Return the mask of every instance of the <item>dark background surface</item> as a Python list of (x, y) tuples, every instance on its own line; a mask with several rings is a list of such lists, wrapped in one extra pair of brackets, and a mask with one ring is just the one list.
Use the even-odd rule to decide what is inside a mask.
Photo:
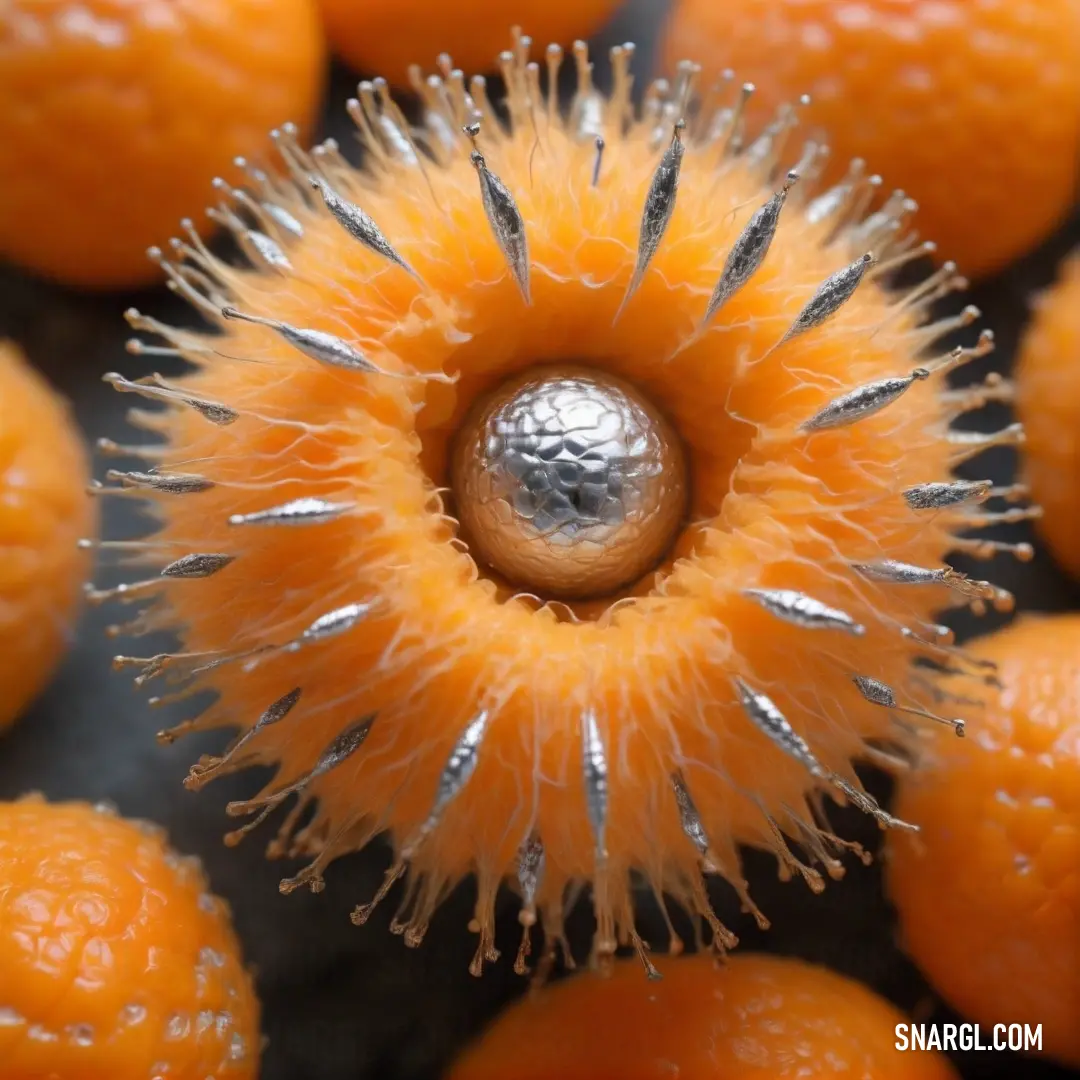
[[(249, 773), (219, 782), (200, 795), (185, 793), (180, 781), (198, 754), (221, 746), (225, 733), (183, 740), (171, 749), (158, 747), (153, 733), (185, 714), (150, 710), (125, 677), (109, 668), (115, 648), (101, 633), (108, 613), (86, 613), (75, 645), (50, 689), (0, 746), (0, 799), (37, 789), (51, 798), (111, 799), (125, 815), (146, 817), (165, 825), (179, 850), (201, 854), (216, 891), (230, 900), (247, 959), (257, 967), (268, 1046), (263, 1061), (263, 1080), (415, 1080), (435, 1077), (460, 1045), (526, 986), (511, 970), (517, 933), (516, 904), (510, 897), (500, 906), (499, 939), (510, 948), (479, 980), (466, 972), (476, 942), (466, 929), (474, 899), (468, 882), (441, 908), (421, 949), (410, 950), (388, 932), (393, 896), (363, 929), (352, 927), (347, 914), (376, 890), (388, 859), (382, 844), (332, 865), (324, 894), (280, 896), (276, 883), (295, 867), (263, 860), (264, 836), (229, 851), (219, 839), (228, 826), (223, 804), (256, 791), (263, 781)], [(896, 945), (893, 915), (883, 896), (880, 868), (850, 860), (847, 878), (816, 897), (799, 884), (779, 884), (772, 858), (750, 852), (747, 868), (757, 902), (774, 922), (770, 932), (759, 933), (721, 885), (712, 890), (719, 916), (742, 938), (742, 949), (765, 949), (817, 961), (862, 980), (922, 1020), (957, 1020), (937, 1000)], [(126, 438), (121, 416), (129, 403), (99, 381), (104, 371), (142, 372), (122, 347), (129, 333), (120, 315), (130, 304), (176, 325), (193, 324), (189, 311), (165, 291), (87, 298), (0, 269), (0, 336), (18, 340), (33, 361), (73, 403), (86, 436)], [(980, 378), (988, 368), (1008, 369), (1034, 293), (1052, 281), (1058, 259), (1080, 240), (1080, 218), (1076, 218), (1039, 251), (957, 301), (978, 303), (999, 338), (997, 355), (962, 370), (963, 382)], [(1020, 609), (1051, 610), (1080, 607), (1080, 594), (1040, 552), (1026, 566), (1001, 557), (980, 573), (1016, 590)], [(606, 79), (606, 47), (634, 39), (639, 89), (649, 71), (664, 2), (631, 0), (596, 42), (598, 77)], [(1080, 1074), (1004, 1053), (971, 1052), (954, 1057), (965, 1078), (1059, 1080)], [(350, 143), (343, 102), (352, 93), (355, 75), (335, 69), (329, 88), (326, 133)], [(838, 831), (878, 851), (881, 835), (861, 814), (835, 814)], [(104, 533), (115, 538), (136, 528), (128, 503), (105, 505)], [(1016, 465), (1010, 452), (984, 454), (971, 474), (1006, 479)], [(585, 903), (569, 925), (579, 956), (586, 953), (592, 922)], [(664, 939), (661, 925), (645, 903), (641, 932), (660, 946)], [(962, 633), (994, 626), (1000, 617), (954, 623)], [(991, 408), (972, 425), (996, 429), (1005, 417)], [(884, 798), (887, 782), (868, 774), (869, 787)], [(1025, 537), (1027, 530), (1016, 527), (1008, 537)]]

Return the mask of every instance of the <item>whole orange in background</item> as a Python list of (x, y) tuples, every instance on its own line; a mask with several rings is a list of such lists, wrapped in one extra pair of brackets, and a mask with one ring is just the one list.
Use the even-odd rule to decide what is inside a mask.
[(1080, 251), (1064, 262), (1057, 285), (1038, 298), (1036, 311), (1023, 339), (1016, 374), (1018, 412), (1026, 424), (1027, 440), (1024, 458), (1025, 479), (1031, 485), (1033, 497), (1045, 510), (1038, 527), (1059, 564), (1080, 579)]
[(497, 56), (508, 47), (511, 27), (518, 25), (542, 47), (554, 42), (568, 47), (575, 39), (585, 38), (598, 31), (622, 0), (515, 0), (514, 4), (499, 0), (342, 0), (319, 0), (331, 48), (356, 69), (368, 76), (382, 76), (398, 87), (408, 86), (408, 68), (416, 63), (429, 72), (439, 54), (449, 53), (455, 66), (471, 74), (498, 71)]
[(259, 1070), (259, 1011), (250, 976), (243, 967), (225, 903), (211, 894), (197, 861), (171, 852), (157, 827), (120, 819), (108, 811), (80, 803), (51, 804), (34, 797), (0, 804), (0, 1054), (4, 1080), (138, 1080), (159, 1076), (177, 1080), (252, 1080)]
[(89, 570), (89, 561), (77, 547), (77, 541), (94, 531), (94, 511), (85, 489), (89, 481), (89, 464), (81, 438), (66, 405), (14, 347), (0, 341), (0, 687), (0, 729), (11, 723), (45, 684), (73, 632), (81, 586)]
[(728, 68), (757, 87), (750, 114), (760, 119), (804, 93), (812, 96), (806, 119), (825, 128), (832, 151), (831, 176), (841, 176), (852, 157), (864, 157), (870, 171), (882, 175), (887, 190), (901, 189), (919, 202), (918, 225), (925, 239), (936, 241), (943, 258), (956, 260), (965, 274), (980, 275), (997, 270), (1043, 240), (1067, 212), (1075, 197), (1080, 159), (1080, 10), (1072, 0), (678, 0), (663, 51), (668, 65), (686, 57), (703, 63), (707, 80)]
[(932, 758), (902, 782), (895, 813), (921, 827), (921, 833), (890, 836), (889, 886), (900, 917), (903, 943), (938, 992), (960, 1013), (985, 1027), (998, 1023), (1042, 1024), (1044, 1051), (1068, 1063), (1080, 1066), (1080, 641), (1080, 613), (1050, 617), (1027, 616), (975, 645), (977, 656), (997, 662), (1004, 689), (984, 709), (969, 713), (968, 739), (935, 739)]
[(183, 216), (199, 217), (213, 195), (209, 182), (218, 174), (229, 176), (234, 156), (262, 157), (268, 147), (268, 130), (287, 121), (310, 123), (318, 106), (324, 73), (324, 48), (313, 0), (7, 0), (0, 7), (0, 257), (73, 286), (99, 288), (135, 286), (161, 276), (144, 254), (149, 245), (164, 245)]
[(663, 979), (650, 982), (636, 961), (617, 963), (609, 979), (587, 973), (559, 982), (514, 1005), (451, 1068), (447, 1080), (668, 1080), (771, 1080), (858, 1077), (862, 1080), (954, 1080), (956, 1074), (947, 1060), (935, 1052), (904, 1053), (895, 1049), (895, 1026), (907, 1020), (893, 1006), (853, 980), (798, 960), (764, 955), (736, 954), (720, 966), (707, 954), (660, 961)]

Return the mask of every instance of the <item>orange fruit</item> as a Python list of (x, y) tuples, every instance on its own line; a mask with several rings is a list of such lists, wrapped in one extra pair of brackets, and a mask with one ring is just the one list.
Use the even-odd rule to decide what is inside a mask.
[(962, 1014), (986, 1027), (997, 1023), (1042, 1025), (1044, 1051), (1080, 1066), (1080, 785), (1080, 614), (1047, 617), (1027, 616), (973, 646), (975, 656), (996, 662), (1004, 689), (982, 710), (972, 711), (967, 740), (937, 740), (926, 763), (902, 782), (895, 812), (921, 827), (920, 834), (895, 835), (889, 851), (888, 884), (899, 914), (904, 944), (937, 990)]
[(757, 87), (749, 113), (760, 117), (804, 93), (812, 96), (807, 119), (825, 129), (832, 152), (831, 176), (839, 177), (853, 157), (864, 158), (870, 171), (880, 174), (888, 190), (901, 189), (919, 202), (919, 232), (969, 275), (987, 275), (1033, 247), (1050, 233), (1074, 202), (1080, 159), (1080, 13), (1074, 0), (701, 0), (678, 0), (662, 52), (669, 63), (687, 57), (702, 62), (710, 80), (729, 67)]
[(225, 902), (211, 895), (197, 860), (179, 856), (167, 847), (160, 829), (145, 823), (122, 820), (108, 811), (82, 803), (50, 803), (31, 797), (0, 804), (0, 970), (4, 973), (0, 1001), (0, 1051), (4, 1080), (142, 1080), (156, 1076), (187, 1080), (254, 1080), (259, 1056), (259, 1011), (250, 976), (243, 966)]
[(73, 632), (80, 592), (89, 564), (76, 542), (92, 533), (96, 517), (85, 489), (89, 481), (89, 465), (81, 438), (66, 405), (13, 346), (0, 342), (0, 684), (5, 688), (0, 704), (0, 729), (12, 721), (45, 684)]
[(648, 981), (636, 962), (617, 962), (609, 979), (588, 974), (567, 978), (511, 1006), (450, 1070), (447, 1080), (655, 1080), (676, 1075), (682, 1080), (781, 1080), (798, 1077), (810, 1080), (858, 1076), (864, 1080), (954, 1080), (956, 1074), (946, 1059), (936, 1052), (907, 1053), (896, 1050), (895, 1026), (907, 1020), (898, 1010), (860, 984), (828, 970), (793, 959), (747, 954), (732, 957), (721, 966), (705, 954), (671, 959), (661, 965), (662, 980)]
[(287, 121), (310, 123), (317, 107), (323, 78), (324, 48), (313, 0), (8, 0), (0, 8), (0, 256), (67, 284), (89, 288), (122, 288), (152, 281), (161, 273), (146, 257), (147, 246), (163, 244), (179, 219), (205, 203), (211, 179), (236, 174), (232, 161), (237, 155), (258, 159), (267, 150), (267, 129)]
[(1016, 373), (1017, 409), (1027, 425), (1028, 435), (1023, 461), (1024, 477), (1032, 489), (1033, 497), (1045, 510), (1038, 527), (1059, 564), (1080, 579), (1080, 251), (1064, 262), (1057, 285), (1039, 298), (1033, 319), (1022, 341)]
[[(246, 832), (286, 799), (318, 807), (310, 824), (291, 811), (270, 849), (315, 857), (282, 887), (321, 886), (326, 863), (389, 829), (399, 854), (390, 880), (412, 867), (414, 889), (398, 927), (417, 943), (448, 884), (479, 871), (477, 969), (491, 953), (496, 888), (507, 877), (523, 892), (522, 918), (556, 929), (576, 883), (594, 881), (598, 959), (633, 930), (633, 873), (709, 918), (701, 871), (716, 870), (744, 890), (737, 845), (757, 844), (820, 890), (823, 874), (798, 862), (780, 832), (798, 836), (833, 877), (842, 875), (834, 839), (810, 807), (827, 793), (891, 821), (860, 787), (851, 762), (882, 740), (911, 738), (885, 701), (918, 710), (905, 685), (935, 612), (948, 602), (1009, 605), (1008, 594), (942, 565), (990, 485), (949, 487), (953, 464), (986, 446), (1017, 439), (1012, 428), (959, 448), (942, 434), (965, 402), (943, 394), (945, 370), (985, 351), (988, 341), (945, 355), (934, 342), (975, 314), (927, 324), (926, 294), (950, 285), (947, 272), (917, 294), (895, 289), (865, 260), (865, 232), (841, 192), (819, 201), (810, 182), (777, 192), (770, 153), (726, 154), (721, 111), (660, 132), (651, 114), (629, 123), (627, 50), (617, 48), (615, 89), (566, 121), (547, 105), (530, 120), (527, 57), (514, 57), (508, 127), (486, 115), (474, 157), (450, 92), (435, 78), (423, 140), (438, 157), (421, 169), (387, 101), (368, 102), (365, 171), (348, 166), (335, 147), (282, 146), (301, 178), (314, 173), (322, 191), (313, 205), (308, 180), (278, 195), (303, 232), (283, 242), (286, 260), (239, 271), (192, 249), (193, 266), (221, 283), (223, 314), (200, 302), (220, 335), (173, 330), (134, 312), (135, 326), (167, 336), (195, 366), (167, 385), (110, 377), (121, 391), (167, 401), (167, 410), (133, 417), (156, 434), (155, 468), (109, 478), (150, 501), (155, 532), (140, 553), (154, 628), (177, 627), (183, 651), (128, 664), (152, 679), (213, 689), (217, 703), (186, 729), (243, 724), (240, 743), (194, 767), (191, 786), (253, 762), (279, 766), (271, 787), (228, 808)], [(502, 428), (476, 429), (477, 416), (525, 378), (541, 387)], [(644, 494), (659, 484), (680, 495), (657, 563)], [(596, 550), (620, 573), (600, 590), (566, 588), (566, 561), (588, 562)], [(651, 457), (667, 438), (649, 414), (664, 417), (684, 456)], [(595, 380), (596, 392), (561, 391), (569, 366)], [(613, 386), (629, 386), (650, 408), (613, 404)], [(502, 452), (520, 448), (524, 486)], [(527, 556), (508, 570), (498, 544)], [(910, 251), (878, 247), (895, 267)], [(95, 601), (128, 598), (102, 589)]]
[(400, 88), (408, 85), (408, 69), (413, 63), (432, 64), (440, 54), (449, 53), (454, 65), (469, 73), (498, 71), (498, 55), (506, 49), (511, 28), (519, 23), (536, 41), (566, 46), (599, 30), (618, 6), (621, 0), (519, 0), (510, 6), (501, 0), (456, 0), (451, 5), (439, 0), (320, 0), (330, 46), (358, 71), (381, 75)]

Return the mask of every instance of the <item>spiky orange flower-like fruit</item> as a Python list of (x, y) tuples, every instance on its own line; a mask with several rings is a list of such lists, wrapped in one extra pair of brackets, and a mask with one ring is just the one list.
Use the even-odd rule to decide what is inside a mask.
[(225, 903), (211, 894), (197, 860), (171, 852), (157, 826), (120, 819), (107, 809), (80, 803), (47, 803), (37, 796), (0, 804), (0, 1054), (5, 1080), (145, 1080), (148, 1076), (197, 1080), (252, 1080), (257, 1075), (259, 1010), (250, 977), (243, 967)]
[(895, 1049), (895, 1027), (906, 1020), (894, 1007), (851, 979), (794, 959), (744, 953), (719, 966), (701, 954), (663, 963), (661, 982), (645, 982), (632, 964), (616, 963), (610, 979), (584, 975), (565, 980), (512, 1006), (450, 1070), (448, 1080), (651, 1080), (677, 1075), (682, 1080), (736, 1080), (861, 1077), (871, 1080), (952, 1080), (956, 1074), (946, 1059), (938, 1053), (903, 1053)]
[(1080, 579), (1080, 251), (1064, 262), (1057, 284), (1039, 298), (1036, 311), (1023, 340), (1016, 374), (1018, 415), (1030, 425), (1030, 436), (1024, 457), (1025, 478), (1045, 512), (1039, 528), (1059, 564)]
[(811, 96), (806, 121), (823, 126), (834, 152), (832, 167), (837, 177), (853, 156), (919, 202), (916, 226), (969, 275), (990, 273), (1030, 250), (1053, 230), (1073, 204), (1080, 167), (1080, 10), (1072, 0), (730, 0), (678, 0), (662, 53), (671, 61), (691, 51), (710, 79), (730, 68), (756, 87), (750, 115), (762, 117), (802, 92)]
[(148, 246), (164, 243), (179, 217), (203, 199), (207, 184), (216, 177), (235, 178), (234, 157), (262, 155), (268, 130), (284, 114), (304, 123), (315, 118), (324, 74), (324, 43), (314, 0), (7, 0), (0, 11), (0, 224), (0, 256), (65, 284), (94, 289), (128, 287), (161, 278), (161, 271), (144, 257)]
[(410, 885), (394, 927), (417, 944), (445, 890), (470, 871), (479, 878), (477, 968), (491, 955), (495, 889), (508, 876), (519, 886), (526, 932), (539, 913), (556, 942), (570, 885), (592, 882), (598, 959), (634, 939), (630, 875), (635, 870), (710, 921), (719, 944), (730, 940), (706, 902), (700, 869), (721, 872), (747, 899), (736, 843), (764, 845), (817, 889), (823, 878), (788, 851), (786, 831), (839, 875), (821, 805), (826, 793), (894, 823), (860, 788), (851, 759), (891, 760), (881, 741), (906, 738), (898, 712), (926, 716), (908, 676), (914, 656), (953, 660), (946, 632), (927, 620), (948, 601), (1008, 604), (1007, 594), (942, 565), (948, 551), (987, 547), (954, 534), (989, 521), (975, 504), (1008, 492), (948, 477), (954, 463), (1019, 435), (951, 433), (949, 421), (979, 397), (942, 391), (942, 371), (990, 348), (990, 338), (938, 357), (931, 345), (976, 312), (923, 326), (927, 303), (959, 283), (947, 268), (906, 294), (885, 289), (888, 274), (918, 250), (900, 238), (904, 205), (863, 220), (861, 186), (811, 193), (820, 147), (797, 150), (799, 176), (783, 176), (789, 148), (772, 128), (738, 146), (725, 102), (684, 113), (693, 85), (654, 86), (643, 115), (632, 111), (626, 48), (615, 48), (612, 97), (583, 84), (566, 119), (539, 92), (520, 39), (509, 83), (507, 128), (492, 114), (481, 85), (432, 80), (426, 126), (412, 132), (387, 100), (364, 102), (367, 168), (354, 170), (331, 143), (305, 154), (284, 129), (278, 141), (296, 180), (277, 200), (302, 235), (276, 232), (279, 254), (251, 270), (227, 267), (192, 238), (176, 249), (200, 274), (190, 296), (221, 336), (173, 330), (132, 311), (132, 325), (161, 334), (196, 370), (180, 379), (107, 377), (119, 389), (165, 404), (133, 419), (162, 438), (135, 472), (112, 472), (117, 491), (149, 498), (162, 527), (137, 557), (152, 576), (96, 599), (152, 600), (127, 629), (181, 628), (186, 652), (117, 662), (220, 696), (188, 729), (238, 724), (243, 732), (226, 754), (197, 764), (191, 786), (257, 761), (279, 766), (271, 786), (228, 812), (261, 820), (293, 795), (298, 799), (270, 851), (312, 854), (314, 862), (281, 888), (322, 887), (326, 864), (388, 830), (397, 856), (378, 898), (411, 866)]
[[(366, 73), (377, 72), (398, 87), (406, 87), (418, 77), (411, 74), (417, 59), (452, 53), (454, 62), (466, 71), (500, 71), (499, 51), (505, 48), (508, 27), (507, 6), (499, 0), (461, 0), (450, 7), (438, 0), (366, 0), (319, 0), (331, 47), (357, 69)], [(511, 17), (526, 24), (539, 40), (557, 42), (563, 46), (596, 33), (617, 7), (621, 0), (515, 0)], [(443, 73), (451, 79), (454, 65), (446, 63)]]
[(0, 683), (4, 690), (0, 704), (0, 730), (14, 720), (47, 682), (72, 632), (80, 589), (88, 569), (88, 559), (76, 548), (77, 540), (95, 528), (94, 508), (85, 491), (89, 476), (89, 462), (68, 408), (14, 346), (0, 342)]
[(978, 714), (969, 709), (975, 736), (961, 745), (947, 739), (935, 746), (922, 767), (902, 780), (898, 810), (922, 829), (918, 836), (899, 838), (890, 846), (889, 887), (899, 912), (904, 943), (937, 990), (961, 1013), (988, 1028), (998, 1023), (1042, 1025), (1044, 1051), (1080, 1067), (1080, 865), (1080, 614), (1050, 617), (1028, 616), (972, 646), (977, 658), (996, 665), (1003, 688)]

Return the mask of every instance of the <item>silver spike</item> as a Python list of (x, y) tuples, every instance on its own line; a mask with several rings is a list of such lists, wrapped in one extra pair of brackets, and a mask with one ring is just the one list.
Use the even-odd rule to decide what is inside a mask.
[(313, 497), (302, 497), (268, 509), (244, 514), (232, 514), (228, 520), (230, 525), (303, 525), (327, 523), (354, 509), (354, 504), (350, 503), (335, 502)]
[(466, 785), (475, 771), (479, 758), (479, 750), (490, 720), (491, 714), (486, 710), (480, 710), (469, 723), (453, 748), (441, 773), (431, 811), (415, 837), (406, 844), (400, 856), (405, 861), (411, 858), (420, 844), (438, 825), (446, 809)]
[(798, 173), (789, 172), (785, 185), (753, 214), (729, 252), (726, 263), (709, 301), (702, 325), (707, 325), (728, 299), (747, 283), (764, 261), (777, 230), (781, 211), (786, 201), (788, 193), (798, 179)]
[(707, 866), (711, 864), (709, 841), (702, 820), (681, 772), (677, 770), (670, 775), (682, 829), (684, 833), (698, 851)]
[(291, 263), (281, 246), (267, 234), (259, 230), (252, 229), (246, 231), (246, 236), (252, 248), (263, 262), (270, 268), (282, 272), (291, 272), (293, 268)]
[(227, 426), (239, 419), (239, 414), (234, 410), (218, 402), (205, 399), (190, 397), (175, 388), (132, 381), (115, 372), (109, 372), (102, 376), (102, 380), (121, 392), (135, 393), (151, 399), (179, 402), (197, 411), (209, 421), (218, 426)]
[(295, 652), (305, 646), (328, 639), (349, 631), (368, 615), (375, 603), (354, 602), (340, 607), (317, 618), (302, 633), (298, 638), (284, 647), (286, 652)]
[(868, 580), (894, 584), (942, 584), (945, 580), (945, 569), (941, 568), (930, 569), (889, 559), (867, 563), (855, 563), (852, 568)]
[(266, 727), (279, 722), (291, 711), (300, 700), (303, 688), (297, 687), (287, 693), (270, 705), (258, 719), (252, 730), (260, 730)]
[(358, 350), (337, 336), (321, 331), (296, 327), (286, 323), (242, 312), (233, 307), (224, 307), (221, 311), (222, 317), (232, 320), (238, 320), (273, 329), (291, 345), (310, 358), (333, 367), (372, 374), (386, 374), (370, 361)]
[(310, 178), (311, 186), (319, 191), (327, 208), (340, 225), (356, 240), (365, 247), (395, 264), (419, 281), (418, 275), (390, 243), (371, 217), (357, 205), (343, 198), (321, 177), (312, 174)]
[(891, 560), (884, 560), (876, 562), (852, 564), (854, 569), (869, 580), (897, 584), (942, 584), (973, 601), (991, 600), (1006, 611), (1011, 600), (1011, 594), (989, 582), (974, 579), (948, 566), (932, 569), (920, 567)]
[(672, 139), (652, 177), (642, 213), (636, 261), (629, 285), (615, 317), (617, 319), (640, 285), (667, 229), (675, 208), (681, 165), (685, 148), (680, 136), (686, 124), (680, 119), (675, 125)]
[(835, 629), (844, 631), (855, 636), (862, 636), (865, 632), (865, 627), (841, 610), (831, 607), (805, 594), (793, 590), (781, 589), (743, 589), (743, 595), (757, 602), (771, 614), (792, 624), (807, 629)]
[(947, 482), (932, 482), (914, 486), (905, 490), (903, 496), (908, 506), (913, 510), (938, 509), (974, 501), (982, 501), (992, 494), (993, 482), (989, 480), (975, 481), (960, 480)]
[(482, 154), (474, 149), (469, 158), (478, 174), (483, 206), (491, 230), (498, 245), (504, 256), (526, 304), (531, 304), (529, 259), (524, 220), (511, 193), (502, 180), (490, 171)]
[(753, 724), (777, 746), (807, 769), (815, 777), (824, 778), (828, 775), (803, 738), (795, 731), (779, 709), (767, 695), (755, 690), (737, 676), (734, 681), (744, 711)]
[(161, 570), (161, 576), (173, 578), (206, 578), (218, 573), (237, 558), (233, 555), (218, 553), (197, 553), (184, 556), (170, 563)]
[(280, 205), (264, 200), (260, 205), (277, 225), (297, 238), (301, 238), (305, 235), (303, 227), (293, 214)]
[(214, 482), (200, 475), (183, 473), (163, 474), (134, 471), (122, 471), (109, 469), (105, 474), (106, 479), (119, 482), (126, 488), (142, 488), (168, 494), (191, 494), (203, 492), (214, 487)]
[(544, 846), (539, 835), (533, 831), (522, 843), (518, 851), (517, 862), (517, 879), (522, 895), (524, 908), (535, 911), (536, 896), (543, 873), (545, 858)]
[(582, 741), (583, 767), (587, 812), (595, 840), (598, 859), (606, 859), (606, 831), (609, 793), (608, 764), (606, 750), (599, 729), (596, 713), (592, 708), (586, 708), (582, 715)]
[(531, 950), (530, 933), (537, 920), (536, 907), (536, 898), (544, 870), (545, 856), (544, 847), (540, 836), (533, 831), (519, 846), (517, 858), (517, 878), (522, 897), (522, 903), (518, 916), (522, 929), (522, 936), (514, 966), (515, 973), (523, 974), (527, 972), (526, 958)]
[(895, 401), (911, 387), (914, 382), (928, 378), (930, 373), (924, 368), (916, 368), (907, 376), (886, 378), (869, 382), (835, 398), (812, 417), (800, 425), (800, 431), (809, 433), (837, 428), (863, 419), (880, 411)]
[(377, 715), (372, 713), (347, 729), (335, 738), (323, 753), (311, 774), (312, 778), (324, 774), (340, 764), (357, 751), (369, 735)]
[(853, 294), (874, 261), (873, 254), (867, 253), (825, 279), (785, 333), (779, 344), (783, 344), (798, 335), (820, 326), (836, 313)]
[(864, 699), (872, 704), (932, 720), (952, 727), (957, 736), (963, 737), (965, 730), (965, 722), (959, 718), (945, 718), (920, 708), (898, 704), (894, 690), (886, 684), (869, 676), (855, 675), (852, 680)]
[[(233, 817), (259, 812), (256, 818), (226, 836), (226, 842), (231, 845), (235, 844), (265, 820), (273, 810), (289, 796), (302, 790), (315, 779), (327, 773), (350, 757), (361, 746), (368, 736), (376, 718), (373, 712), (337, 736), (329, 745), (311, 770), (294, 781), (265, 795), (248, 800), (234, 801), (226, 804), (226, 813)], [(199, 774), (195, 772), (194, 777), (199, 779)]]

